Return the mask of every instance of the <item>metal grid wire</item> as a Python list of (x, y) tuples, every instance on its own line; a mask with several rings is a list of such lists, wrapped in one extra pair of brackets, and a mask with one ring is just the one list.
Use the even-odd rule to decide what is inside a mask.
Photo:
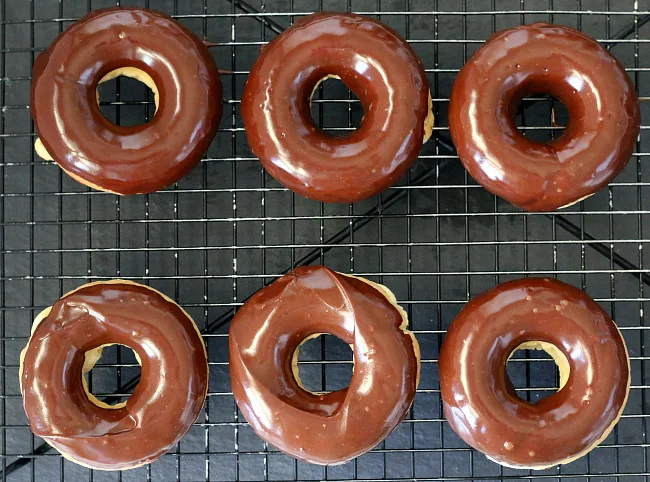
[[(122, 198), (85, 188), (33, 153), (35, 135), (28, 104), (33, 58), (76, 19), (93, 9), (116, 4), (114, 0), (0, 0), (0, 153), (0, 453), (2, 480), (341, 480), (490, 480), (539, 477), (550, 480), (645, 480), (649, 475), (647, 422), (650, 412), (646, 311), (648, 305), (650, 217), (650, 132), (650, 0), (248, 0), (139, 0), (120, 4), (151, 7), (173, 15), (203, 38), (217, 44), (211, 50), (224, 74), (224, 114), (219, 132), (201, 165), (174, 187), (155, 194)], [(356, 273), (389, 286), (407, 310), (422, 351), (422, 380), (408, 418), (374, 451), (344, 465), (325, 468), (297, 462), (258, 440), (236, 408), (228, 380), (227, 326), (234, 312), (251, 294), (295, 265), (322, 263), (340, 271)], [(615, 431), (595, 451), (571, 464), (539, 472), (502, 468), (469, 448), (451, 431), (441, 412), (436, 356), (447, 325), (470, 297), (504, 280), (529, 275), (554, 276), (584, 289), (612, 314), (622, 330), (631, 355), (632, 386), (626, 410)], [(430, 83), (436, 117), (435, 134), (406, 178), (378, 197), (352, 205), (323, 205), (290, 193), (265, 173), (247, 146), (238, 107), (243, 85), (259, 48), (302, 15), (324, 9), (365, 13), (393, 26), (405, 36), (422, 58)], [(26, 343), (33, 317), (65, 292), (91, 280), (119, 277), (144, 282), (174, 297), (196, 320), (208, 346), (211, 380), (204, 412), (180, 445), (152, 465), (122, 473), (91, 471), (66, 461), (31, 433), (22, 406), (18, 383), (19, 353)], [(493, 31), (533, 21), (549, 21), (577, 27), (604, 43), (623, 63), (638, 89), (645, 123), (633, 159), (609, 187), (577, 205), (553, 214), (523, 213), (486, 192), (466, 175), (450, 143), (446, 115), (450, 88), (458, 69)], [(323, 336), (301, 351), (301, 377), (310, 389), (329, 390), (345, 386), (351, 374), (351, 353), (338, 339)], [(111, 404), (133, 391), (139, 370), (129, 349), (111, 348), (90, 375), (91, 390)], [(152, 99), (146, 89), (128, 78), (101, 87), (101, 109), (108, 118), (124, 125), (144, 122), (153, 115)], [(314, 118), (323, 128), (340, 134), (358, 125), (362, 112), (358, 101), (338, 82), (323, 83), (313, 103)], [(525, 352), (507, 367), (521, 395), (531, 401), (554, 392), (558, 377), (547, 357)], [(525, 134), (543, 141), (559, 134), (566, 121), (561, 105), (541, 96), (525, 100), (518, 121)]]

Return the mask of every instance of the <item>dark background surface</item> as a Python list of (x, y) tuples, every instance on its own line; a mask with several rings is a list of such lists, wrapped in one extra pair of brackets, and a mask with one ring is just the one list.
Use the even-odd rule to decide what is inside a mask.
[[(547, 480), (644, 481), (649, 472), (647, 423), (649, 378), (644, 309), (648, 307), (650, 252), (650, 133), (650, 25), (640, 26), (650, 10), (650, 0), (491, 1), (423, 0), (249, 0), (260, 17), (244, 4), (224, 0), (166, 1), (121, 1), (122, 5), (149, 6), (174, 15), (198, 35), (218, 44), (211, 51), (224, 74), (224, 112), (220, 131), (201, 165), (174, 187), (155, 194), (123, 198), (87, 189), (32, 152), (35, 135), (28, 104), (32, 59), (65, 28), (90, 9), (115, 5), (115, 1), (0, 0), (0, 321), (0, 480), (176, 480), (465, 479), (488, 480), (540, 476)], [(293, 265), (320, 262), (340, 271), (356, 273), (389, 286), (407, 310), (422, 351), (422, 380), (410, 416), (377, 449), (349, 463), (327, 468), (297, 462), (261, 442), (238, 412), (231, 393), (228, 370), (227, 327), (233, 312), (247, 297)], [(566, 466), (535, 472), (502, 468), (466, 447), (442, 419), (436, 357), (447, 326), (469, 297), (506, 280), (529, 275), (554, 276), (586, 290), (610, 312), (621, 328), (631, 354), (632, 386), (627, 407), (615, 431), (594, 452)], [(293, 195), (268, 176), (248, 148), (238, 108), (242, 88), (260, 46), (299, 15), (321, 9), (365, 12), (393, 26), (411, 42), (426, 67), (436, 112), (436, 131), (408, 176), (380, 196), (352, 205), (325, 205)], [(204, 332), (210, 358), (210, 389), (204, 413), (178, 447), (150, 466), (121, 473), (92, 471), (66, 461), (31, 434), (22, 406), (18, 383), (19, 352), (25, 346), (33, 317), (65, 292), (91, 280), (121, 277), (143, 282), (165, 292), (187, 309)], [(494, 30), (536, 21), (550, 21), (577, 27), (604, 42), (629, 26), (632, 30), (610, 50), (623, 62), (639, 91), (645, 123), (634, 158), (609, 187), (581, 203), (554, 214), (523, 213), (476, 186), (450, 149), (446, 113), (451, 85), (459, 68)], [(352, 370), (350, 350), (333, 336), (311, 341), (301, 352), (301, 376), (309, 389), (328, 390), (345, 386)], [(101, 87), (102, 111), (111, 119), (127, 126), (145, 121), (153, 114), (152, 98), (139, 83), (126, 78)], [(130, 349), (108, 349), (91, 375), (91, 390), (99, 396), (127, 396), (139, 371)], [(359, 122), (362, 108), (339, 82), (325, 81), (313, 104), (315, 119), (324, 127), (340, 133)], [(521, 395), (532, 400), (550, 394), (558, 382), (553, 364), (535, 351), (508, 366)], [(526, 100), (519, 121), (535, 139), (548, 140), (562, 129), (549, 127), (552, 101)]]

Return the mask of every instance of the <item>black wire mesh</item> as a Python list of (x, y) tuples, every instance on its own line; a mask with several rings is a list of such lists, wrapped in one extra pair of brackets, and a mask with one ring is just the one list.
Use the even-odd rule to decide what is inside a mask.
[[(28, 108), (32, 60), (66, 27), (91, 9), (114, 5), (116, 0), (0, 0), (0, 145), (0, 385), (0, 455), (3, 480), (379, 480), (486, 480), (539, 477), (551, 480), (645, 480), (648, 475), (648, 393), (645, 309), (648, 305), (648, 266), (650, 170), (643, 166), (650, 157), (650, 25), (650, 0), (461, 0), (158, 0), (122, 1), (117, 4), (152, 7), (173, 15), (203, 38), (217, 44), (212, 51), (224, 76), (224, 114), (219, 132), (201, 165), (174, 187), (155, 194), (122, 198), (86, 189), (33, 153), (35, 135)], [(297, 264), (321, 263), (343, 272), (353, 272), (390, 286), (407, 312), (422, 349), (422, 380), (408, 419), (377, 449), (349, 463), (327, 468), (294, 461), (258, 439), (238, 412), (231, 393), (228, 372), (227, 327), (234, 311), (252, 293)], [(595, 451), (571, 464), (539, 472), (502, 468), (465, 446), (443, 420), (439, 394), (437, 354), (446, 327), (469, 297), (504, 280), (527, 275), (551, 275), (584, 289), (608, 310), (620, 326), (631, 354), (632, 388), (626, 409), (615, 431)], [(430, 81), (436, 117), (435, 134), (406, 178), (382, 195), (354, 205), (324, 205), (291, 194), (265, 173), (247, 146), (238, 107), (244, 82), (259, 49), (299, 16), (321, 9), (363, 12), (393, 26), (409, 40), (422, 59)], [(68, 290), (92, 280), (118, 277), (142, 281), (172, 296), (189, 311), (203, 331), (209, 352), (211, 381), (204, 412), (180, 446), (151, 465), (123, 473), (92, 471), (66, 461), (31, 433), (23, 411), (18, 384), (19, 351), (25, 346), (33, 316)], [(491, 33), (504, 27), (545, 20), (577, 27), (606, 44), (623, 63), (638, 89), (645, 121), (636, 152), (624, 172), (609, 187), (581, 203), (555, 214), (522, 213), (476, 186), (458, 162), (449, 139), (446, 112), (451, 85), (459, 68)], [(336, 338), (320, 337), (301, 351), (301, 376), (311, 388), (329, 390), (345, 385), (351, 373), (351, 353)], [(109, 348), (89, 377), (92, 391), (110, 403), (123, 399), (134, 389), (139, 371), (130, 349)], [(103, 114), (122, 125), (144, 122), (153, 115), (152, 100), (145, 88), (128, 78), (101, 87)], [(314, 119), (327, 130), (344, 132), (360, 122), (361, 106), (343, 85), (332, 80), (321, 85), (313, 104)], [(522, 396), (534, 400), (555, 390), (558, 378), (548, 359), (534, 352), (509, 364), (509, 370)], [(525, 100), (518, 122), (527, 135), (546, 141), (563, 129), (550, 121), (561, 106), (540, 96)]]

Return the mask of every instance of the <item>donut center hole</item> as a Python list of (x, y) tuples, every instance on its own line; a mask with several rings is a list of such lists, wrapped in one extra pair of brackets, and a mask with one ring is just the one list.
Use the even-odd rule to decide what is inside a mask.
[(135, 379), (139, 380), (141, 373), (141, 362), (133, 350), (125, 345), (112, 344), (104, 345), (86, 352), (84, 365), (82, 371), (82, 383), (89, 399), (94, 404), (104, 408), (120, 408), (124, 406), (138, 384), (123, 385), (122, 381), (126, 381)]
[(344, 82), (334, 75), (329, 75), (318, 82), (313, 91), (310, 104), (312, 120), (321, 130), (330, 135), (337, 137), (347, 136), (360, 127), (362, 122), (364, 111), (363, 106), (356, 94), (348, 88)]
[(102, 115), (113, 124), (124, 127), (133, 127), (145, 124), (153, 119), (157, 111), (159, 99), (158, 89), (152, 78), (145, 71), (132, 67), (124, 67), (110, 72), (101, 79), (96, 90), (97, 101)]
[(538, 94), (528, 96), (519, 102), (514, 119), (516, 125), (520, 132), (528, 139), (535, 142), (544, 143), (548, 143), (559, 138), (564, 132), (569, 123), (569, 115), (567, 107), (562, 101), (555, 97), (548, 95)]
[(341, 339), (333, 335), (327, 334), (320, 334), (306, 339), (298, 348), (294, 354), (293, 369), (296, 380), (304, 389), (313, 393), (325, 393), (340, 390), (348, 387), (352, 378), (354, 365), (352, 348)]
[(563, 388), (568, 378), (570, 369), (566, 356), (556, 347), (549, 343), (538, 341), (522, 343), (511, 353), (506, 366), (507, 376), (512, 383), (519, 397), (525, 401), (534, 404), (556, 393)]

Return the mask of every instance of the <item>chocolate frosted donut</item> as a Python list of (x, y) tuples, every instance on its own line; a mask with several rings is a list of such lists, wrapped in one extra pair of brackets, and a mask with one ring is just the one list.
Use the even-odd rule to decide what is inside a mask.
[[(632, 154), (640, 129), (640, 112), (636, 92), (622, 65), (606, 50), (585, 34), (564, 26), (539, 23), (514, 28), (496, 33), (476, 52), (458, 74), (452, 90), (449, 111), (449, 127), (461, 161), (472, 176), (489, 191), (524, 209), (532, 211), (549, 211), (572, 204), (592, 194), (604, 186), (622, 170)], [(566, 105), (569, 115), (568, 127), (560, 137), (548, 143), (534, 142), (520, 134), (514, 121), (516, 110), (523, 97), (530, 94), (551, 94)]]
[[(73, 462), (95, 469), (118, 470), (133, 468), (153, 461), (173, 447), (189, 429), (200, 413), (207, 393), (208, 383), (207, 357), (202, 338), (190, 316), (171, 300), (151, 288), (128, 281), (116, 280), (85, 285), (63, 297), (36, 318), (28, 344), (21, 354), (20, 380), (24, 406), (33, 432), (44, 439)], [(83, 375), (89, 371), (100, 357), (103, 348), (113, 344), (126, 345), (133, 350), (142, 368), (141, 378), (127, 402), (109, 406), (90, 394)]]
[[(93, 188), (125, 195), (157, 191), (177, 181), (197, 165), (215, 135), (222, 113), (222, 86), (215, 64), (205, 45), (189, 30), (166, 15), (151, 10), (119, 7), (94, 11), (81, 19), (60, 35), (49, 48), (39, 55), (34, 64), (31, 97), (31, 112), (40, 137), (36, 144), (36, 152), (42, 157), (55, 160), (59, 166), (78, 181)], [(151, 122), (131, 127), (121, 127), (110, 122), (102, 115), (97, 104), (97, 84), (120, 75), (134, 77), (146, 84), (154, 91), (157, 111)]]
[[(583, 292), (572, 286), (550, 279), (522, 279), (502, 284), (471, 300), (451, 324), (441, 350), (439, 361), (441, 392), (445, 415), (451, 426), (462, 439), (497, 463), (516, 468), (541, 469), (570, 462), (584, 455), (606, 438), (622, 414), (630, 387), (629, 360), (623, 338), (614, 323), (603, 309)], [(542, 349), (551, 354), (560, 369), (560, 391), (532, 405), (517, 395), (506, 371), (506, 362), (517, 349)]]
[[(300, 20), (263, 48), (249, 75), (242, 97), (241, 110), (249, 145), (269, 173), (292, 191), (315, 200), (333, 202), (351, 202), (365, 199), (386, 189), (403, 175), (417, 158), (422, 144), (431, 134), (433, 118), (427, 80), (421, 63), (410, 46), (391, 28), (373, 19), (347, 13), (316, 13)], [(329, 77), (340, 78), (359, 98), (365, 112), (360, 127), (346, 136), (331, 136), (319, 129), (312, 120), (310, 106), (312, 95), (319, 83)]]
[[(316, 464), (338, 464), (363, 454), (384, 439), (404, 418), (414, 398), (419, 375), (419, 348), (414, 336), (408, 331), (406, 314), (396, 303), (395, 297), (387, 288), (363, 279), (341, 274), (320, 266), (298, 268), (258, 292), (237, 312), (230, 327), (230, 369), (233, 392), (238, 406), (254, 430), (261, 438), (294, 457)], [(348, 388), (322, 394), (313, 394), (302, 387), (297, 372), (298, 348), (307, 339), (325, 333), (333, 334), (352, 346), (354, 354), (354, 372)]]

